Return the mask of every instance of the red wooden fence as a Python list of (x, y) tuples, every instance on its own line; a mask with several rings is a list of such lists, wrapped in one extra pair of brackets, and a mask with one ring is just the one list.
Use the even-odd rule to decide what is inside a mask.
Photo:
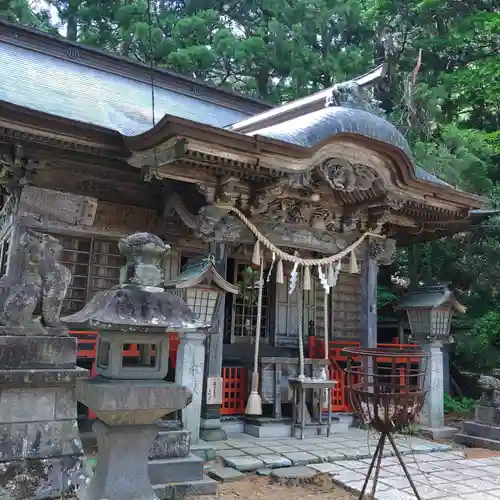
[(224, 415), (244, 415), (247, 395), (246, 367), (222, 367), (223, 389), (223, 398), (220, 413)]
[[(343, 349), (347, 347), (360, 347), (360, 341), (329, 341), (329, 355), (330, 365), (329, 369), (330, 379), (339, 381), (332, 393), (332, 407), (333, 411), (347, 412), (351, 410), (346, 389), (345, 372), (347, 358), (343, 353)], [(308, 358), (324, 358), (324, 341), (311, 335), (308, 339)], [(419, 349), (421, 346), (414, 344), (400, 344), (396, 342), (388, 344), (381, 343), (376, 346), (379, 348), (387, 348), (403, 350)], [(391, 363), (395, 362), (396, 365), (406, 365), (408, 361), (418, 363), (418, 358), (410, 358), (402, 356), (394, 361), (390, 358), (379, 357), (377, 361), (383, 363)], [(402, 385), (406, 380), (406, 370), (404, 366), (399, 366), (397, 369), (400, 375)], [(362, 361), (359, 359), (354, 361)]]
[[(247, 395), (247, 384), (246, 369), (242, 367), (223, 367), (222, 371), (223, 385), (223, 400), (221, 408), (221, 415), (235, 415), (244, 414)], [(358, 341), (329, 341), (330, 379), (339, 381), (332, 393), (332, 407), (334, 411), (350, 411), (345, 382), (345, 369), (347, 358), (343, 353), (344, 347), (361, 345)], [(97, 340), (97, 332), (83, 331), (70, 331), (77, 339), (77, 357), (92, 361), (91, 377), (96, 376), (95, 363)], [(312, 358), (324, 358), (324, 341), (311, 335), (308, 339), (307, 357)], [(180, 341), (176, 333), (170, 333), (170, 353), (169, 360), (171, 365), (175, 370), (177, 351)], [(395, 342), (390, 344), (378, 344), (379, 348), (389, 347), (393, 349), (405, 350), (410, 349), (418, 349), (419, 345), (411, 344), (399, 344)], [(124, 347), (123, 355), (129, 357), (139, 357), (139, 350), (137, 344), (130, 344)], [(402, 385), (406, 378), (405, 367), (398, 367)], [(407, 364), (408, 358), (403, 356), (396, 359), (396, 364)], [(392, 362), (391, 358), (380, 357), (378, 362)], [(95, 417), (89, 410), (89, 418)], [(410, 357), (410, 362), (418, 362), (418, 358), (413, 361)]]

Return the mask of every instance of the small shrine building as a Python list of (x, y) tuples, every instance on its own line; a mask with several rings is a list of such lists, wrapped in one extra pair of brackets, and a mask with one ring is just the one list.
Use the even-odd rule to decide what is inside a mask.
[[(74, 274), (62, 315), (79, 311), (96, 292), (117, 284), (123, 262), (117, 248), (117, 239), (137, 231), (152, 232), (172, 247), (165, 265), (167, 283), (176, 278), (188, 260), (212, 253), (218, 272), (239, 291), (224, 295), (207, 351), (204, 380), (222, 380), (222, 402), (205, 397), (204, 420), (244, 413), (257, 329), (259, 271), (252, 264), (256, 233), (287, 254), (315, 260), (337, 254), (359, 241), (341, 262), (335, 286), (327, 298), (317, 267), (311, 267), (308, 284), (295, 294), (291, 262), (283, 261), (283, 280), (274, 279), (280, 257), (262, 244), (264, 268), (260, 330), (261, 392), (264, 403), (277, 403), (286, 375), (297, 371), (300, 328), (309, 345), (308, 355), (314, 358), (325, 337), (325, 320), (332, 353), (346, 343), (377, 344), (376, 282), (378, 266), (390, 263), (396, 246), (462, 231), (483, 220), (485, 199), (456, 189), (416, 165), (404, 136), (385, 118), (370, 94), (370, 86), (385, 76), (384, 65), (363, 76), (278, 107), (166, 71), (154, 71), (154, 119), (152, 111), (152, 73), (148, 66), (32, 30), (0, 21), (0, 181), (3, 207), (0, 216), (0, 272), (17, 272), (16, 247), (23, 229), (30, 228), (57, 236), (65, 246), (63, 262)], [(90, 365), (95, 357), (95, 332), (77, 332), (81, 362)], [(341, 388), (337, 391), (336, 410), (346, 409)], [(275, 404), (273, 416), (280, 417), (281, 409)], [(175, 338), (170, 344), (175, 364)]]

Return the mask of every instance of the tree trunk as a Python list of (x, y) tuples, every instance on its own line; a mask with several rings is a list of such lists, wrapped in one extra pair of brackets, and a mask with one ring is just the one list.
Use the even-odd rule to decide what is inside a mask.
[(75, 12), (69, 12), (67, 18), (67, 39), (71, 41), (77, 41), (78, 32), (77, 17), (77, 13)]

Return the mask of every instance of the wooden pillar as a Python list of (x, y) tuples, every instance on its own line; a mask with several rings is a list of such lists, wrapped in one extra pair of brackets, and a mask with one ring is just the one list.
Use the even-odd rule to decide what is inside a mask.
[[(206, 441), (214, 441), (223, 440), (227, 438), (225, 431), (221, 428), (220, 411), (222, 400), (223, 383), (222, 376), (222, 365), (224, 333), (225, 313), (225, 294), (223, 294), (220, 301), (216, 319), (213, 326), (214, 333), (209, 336), (206, 352), (204, 387), (200, 438)], [(215, 256), (215, 263), (217, 271), (224, 277), (226, 277), (227, 267), (227, 254), (226, 245), (222, 243), (217, 243), (213, 245), (212, 250)]]
[[(361, 347), (374, 348), (377, 346), (377, 284), (378, 264), (374, 254), (371, 250), (372, 246), (372, 242), (369, 237), (363, 251), (363, 257), (361, 269), (362, 312), (361, 317), (361, 330), (360, 343)], [(369, 358), (364, 369), (365, 373), (369, 374), (373, 372), (372, 360)]]

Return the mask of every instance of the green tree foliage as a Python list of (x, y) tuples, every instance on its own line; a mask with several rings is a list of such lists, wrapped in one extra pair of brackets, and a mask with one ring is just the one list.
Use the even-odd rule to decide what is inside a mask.
[[(492, 207), (500, 208), (500, 13), (498, 0), (289, 0), (151, 0), (148, 12), (148, 0), (46, 0), (43, 4), (34, 0), (0, 0), (0, 17), (43, 30), (58, 30), (70, 39), (172, 70), (278, 103), (289, 101), (357, 75), (382, 62), (388, 63), (388, 76), (374, 91), (391, 120), (405, 134), (413, 148), (416, 163), (456, 187), (490, 197)], [(400, 250), (396, 263), (389, 270), (394, 277), (417, 280), (426, 277), (451, 281), (460, 287), (469, 310), (466, 319), (457, 324), (461, 361), (465, 366), (471, 360), (485, 359), (478, 350), (499, 345), (497, 328), (491, 318), (500, 317), (500, 221), (493, 219), (469, 232)], [(382, 283), (384, 305), (392, 296), (390, 279)], [(58, 20), (48, 16), (48, 6), (57, 12)], [(469, 345), (475, 354), (468, 358), (466, 353)]]
[(55, 32), (56, 30), (51, 21), (49, 11), (45, 6), (32, 5), (33, 2), (29, 0), (0, 0), (0, 19), (8, 21), (44, 31), (51, 32)]

